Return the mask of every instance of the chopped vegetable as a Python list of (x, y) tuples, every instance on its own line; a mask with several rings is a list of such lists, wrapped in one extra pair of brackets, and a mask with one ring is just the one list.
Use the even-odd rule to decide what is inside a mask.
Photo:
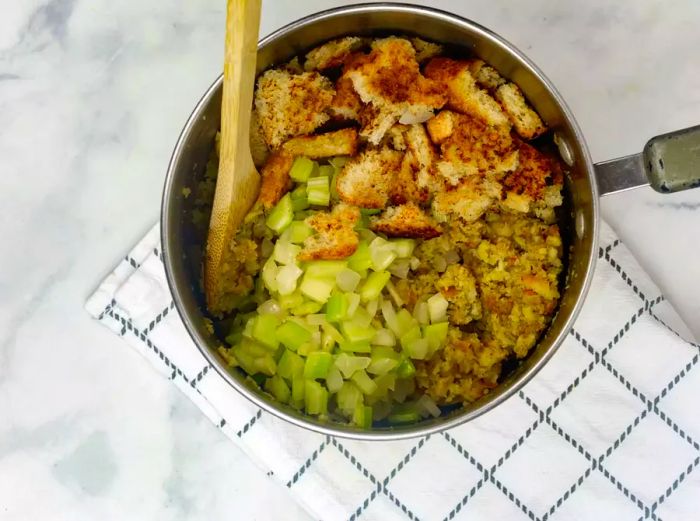
[(294, 321), (288, 320), (277, 328), (276, 337), (284, 346), (293, 351), (297, 351), (302, 345), (311, 340), (312, 334), (309, 330), (303, 327)]
[(305, 380), (304, 391), (305, 411), (309, 414), (313, 414), (315, 415), (327, 413), (328, 397), (328, 391), (319, 383), (313, 380)]
[(295, 377), (303, 375), (304, 367), (305, 363), (302, 357), (286, 348), (280, 358), (277, 368), (277, 374), (286, 379), (291, 381)]
[(293, 211), (291, 198), (289, 194), (285, 194), (271, 211), (266, 220), (266, 225), (278, 234), (281, 234), (293, 220)]
[(437, 293), (429, 298), (427, 302), (430, 319), (432, 323), (447, 321), (447, 315), (448, 301), (439, 293)]
[(306, 273), (303, 278), (300, 287), (301, 293), (317, 302), (322, 304), (327, 301), (335, 285), (335, 280), (330, 278), (316, 278)]
[(297, 244), (303, 243), (304, 240), (309, 237), (313, 234), (313, 229), (303, 221), (292, 221), (288, 229), (290, 242)]
[(283, 266), (278, 269), (275, 281), (277, 287), (277, 291), (282, 295), (290, 295), (295, 291), (298, 279), (303, 272), (298, 266), (291, 264)]
[(328, 206), (330, 199), (329, 176), (322, 176), (310, 178), (307, 183), (307, 196), (309, 204), (320, 206)]
[(364, 395), (370, 395), (377, 390), (377, 385), (367, 374), (364, 370), (358, 370), (352, 375), (351, 379), (357, 386), (361, 390)]
[(314, 168), (314, 161), (306, 157), (300, 156), (295, 159), (289, 172), (289, 177), (298, 182), (307, 182), (311, 175)]
[(333, 363), (333, 356), (329, 353), (321, 351), (310, 353), (306, 359), (306, 362), (304, 368), (304, 378), (309, 379), (325, 379)]
[(360, 295), (362, 301), (367, 302), (378, 298), (382, 290), (389, 280), (390, 276), (390, 273), (385, 271), (375, 271), (369, 275), (365, 283), (361, 288)]
[(329, 298), (326, 307), (326, 317), (329, 322), (338, 322), (346, 318), (348, 304), (346, 295), (342, 293), (336, 293)]
[(357, 356), (350, 355), (346, 353), (341, 353), (336, 356), (334, 363), (335, 366), (340, 372), (345, 379), (350, 378), (356, 371), (366, 369), (372, 361), (369, 357)]
[(266, 314), (268, 315), (258, 315), (254, 320), (252, 328), (252, 335), (254, 339), (269, 348), (275, 350), (279, 345), (279, 340), (276, 331), (279, 324), (279, 319), (274, 315)]

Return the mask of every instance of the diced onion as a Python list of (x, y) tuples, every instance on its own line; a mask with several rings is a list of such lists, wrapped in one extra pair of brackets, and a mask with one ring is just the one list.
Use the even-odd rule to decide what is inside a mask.
[(401, 279), (407, 279), (410, 267), (410, 261), (407, 259), (400, 259), (394, 261), (389, 267), (389, 271), (395, 276)]
[(386, 346), (393, 347), (396, 343), (396, 339), (394, 334), (391, 330), (384, 328), (379, 328), (375, 334), (375, 335), (371, 341), (371, 344), (379, 346)]
[(311, 325), (322, 325), (326, 323), (327, 322), (325, 314), (310, 314), (306, 316), (306, 318), (307, 322)]
[(417, 257), (413, 256), (410, 260), (409, 263), (411, 270), (415, 271), (420, 265), (421, 263), (419, 259)]
[(370, 318), (370, 320), (374, 319), (374, 318), (379, 307), (379, 299), (374, 299), (370, 301), (369, 301), (365, 307), (365, 309), (367, 312)]
[(427, 414), (437, 418), (442, 414), (439, 408), (431, 398), (427, 395), (423, 395), (422, 397), (417, 400), (416, 405), (421, 411), (425, 411)]
[(429, 318), (429, 312), (428, 303), (422, 301), (415, 304), (413, 315), (415, 319), (422, 325), (428, 325), (430, 321)]
[(352, 318), (357, 310), (360, 302), (360, 295), (356, 293), (348, 293), (347, 296), (348, 304), (347, 317)]
[(427, 302), (430, 319), (432, 323), (442, 322), (447, 321), (447, 315), (448, 301), (439, 293), (437, 293), (429, 298)]
[(392, 299), (397, 307), (401, 307), (405, 304), (395, 287), (391, 281), (389, 281), (386, 286), (387, 289)]
[(449, 249), (451, 250), (447, 251), (444, 257), (447, 264), (448, 265), (456, 264), (460, 261), (460, 257), (458, 253), (455, 249)]
[(436, 255), (433, 259), (433, 266), (438, 273), (442, 273), (446, 270), (447, 266), (447, 263), (444, 256), (442, 256)]
[(277, 301), (273, 299), (269, 299), (260, 305), (257, 309), (258, 313), (261, 315), (269, 314), (274, 315), (280, 315), (282, 311), (280, 305)]
[(361, 275), (355, 271), (349, 268), (345, 268), (336, 275), (336, 281), (339, 289), (346, 292), (353, 292), (357, 287), (361, 279)]
[(382, 314), (387, 325), (396, 335), (400, 335), (400, 329), (396, 313), (393, 308), (392, 304), (387, 300), (382, 300), (381, 306)]

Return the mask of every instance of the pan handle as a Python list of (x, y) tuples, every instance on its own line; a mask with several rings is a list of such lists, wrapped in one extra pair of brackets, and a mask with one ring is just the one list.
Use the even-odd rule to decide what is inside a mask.
[(600, 195), (605, 195), (643, 186), (649, 185), (659, 193), (670, 193), (692, 188), (700, 187), (700, 125), (655, 137), (648, 141), (641, 153), (595, 164), (595, 173)]

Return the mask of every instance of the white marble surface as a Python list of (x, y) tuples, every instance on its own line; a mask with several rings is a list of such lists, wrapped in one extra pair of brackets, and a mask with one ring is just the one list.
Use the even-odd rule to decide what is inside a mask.
[[(122, 342), (88, 318), (81, 305), (99, 280), (158, 217), (160, 191), (170, 150), (192, 106), (219, 71), (222, 54), (224, 1), (218, 0), (112, 2), (105, 0), (0, 0), (0, 230), (6, 244), (0, 268), (0, 519), (81, 519), (308, 519), (283, 488), (269, 480), (186, 400)], [(644, 0), (574, 2), (473, 0), (430, 2), (480, 22), (498, 32), (527, 52), (558, 86), (581, 123), (595, 161), (638, 151), (649, 136), (700, 123), (699, 3), (694, 0), (667, 2)], [(700, 239), (700, 189), (667, 197), (643, 189), (603, 199), (603, 214), (662, 288), (696, 335), (700, 337), (700, 264), (696, 250)], [(263, 7), (262, 35), (297, 17), (345, 2), (315, 0), (267, 1)]]

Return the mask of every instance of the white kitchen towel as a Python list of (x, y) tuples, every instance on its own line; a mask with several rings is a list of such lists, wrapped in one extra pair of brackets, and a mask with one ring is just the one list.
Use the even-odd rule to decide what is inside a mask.
[(469, 423), (440, 434), (399, 442), (358, 442), (324, 436), (290, 425), (264, 412), (230, 388), (195, 348), (174, 308), (165, 278), (157, 226), (132, 250), (86, 303), (87, 311), (145, 356), (162, 375), (172, 380), (231, 439), (273, 477), (282, 482), (314, 518), (324, 520), (528, 520), (696, 520), (700, 509), (700, 406), (700, 346), (683, 339), (693, 337), (609, 226), (603, 225), (597, 270), (587, 301), (570, 335), (545, 368), (521, 391), (494, 410)]

